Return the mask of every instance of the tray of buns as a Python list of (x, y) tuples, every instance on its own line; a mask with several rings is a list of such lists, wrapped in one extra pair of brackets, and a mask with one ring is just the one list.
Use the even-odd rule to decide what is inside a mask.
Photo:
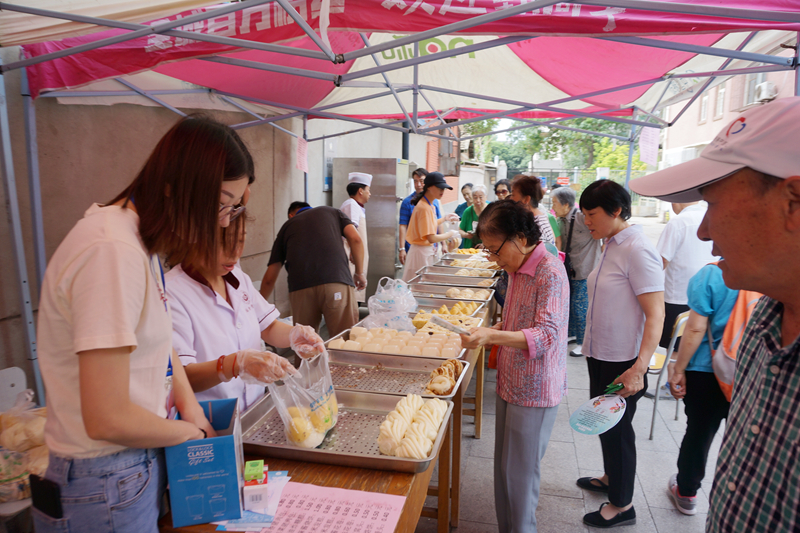
[[(330, 371), (335, 389), (397, 395), (418, 394), (425, 398), (436, 397), (443, 399), (450, 399), (457, 393), (469, 364), (465, 361), (406, 357), (362, 352), (334, 351), (329, 352), (330, 362)], [(439, 370), (445, 365), (453, 367), (445, 372)]]
[[(488, 304), (494, 296), (494, 289), (486, 288), (466, 288), (472, 292), (471, 297), (468, 293), (462, 294), (464, 287), (460, 287), (444, 285), (423, 284), (414, 282), (408, 285), (417, 300), (419, 307), (432, 307), (437, 303), (432, 300), (437, 299), (442, 302), (435, 306), (438, 308), (443, 304), (451, 306), (454, 301), (461, 301), (465, 300), (482, 302)], [(485, 291), (477, 294), (478, 291)]]
[[(461, 347), (460, 336), (449, 332), (436, 334), (418, 331), (414, 333), (405, 332), (387, 331), (383, 328), (366, 329), (361, 321), (349, 330), (343, 332), (327, 341), (325, 345), (329, 352), (340, 351), (361, 352), (379, 355), (385, 354), (403, 357), (419, 357), (437, 360), (456, 358), (460, 359), (465, 356), (466, 350)], [(410, 319), (416, 315), (409, 315)]]
[[(434, 398), (423, 400), (418, 396), (412, 396), (418, 401), (412, 406), (406, 406), (409, 402), (407, 398), (394, 395), (338, 390), (336, 396), (339, 404), (338, 421), (317, 448), (301, 448), (289, 443), (285, 435), (283, 423), (270, 395), (264, 396), (242, 415), (242, 440), (245, 454), (342, 466), (414, 473), (424, 472), (440, 450), (453, 408), (451, 401)], [(405, 434), (402, 419), (393, 426), (394, 432), (388, 431), (387, 416), (395, 412), (399, 402), (404, 402), (403, 414), (416, 422), (417, 416), (423, 422), (433, 419), (438, 428), (431, 425), (416, 425), (415, 430), (422, 429), (427, 435)], [(436, 409), (426, 409), (436, 412), (436, 416), (429, 416), (422, 407), (429, 402)], [(381, 449), (394, 452), (394, 456), (382, 453)], [(399, 417), (392, 415), (392, 420)], [(424, 441), (424, 448), (419, 442)], [(394, 449), (387, 450), (387, 445)]]
[(414, 284), (442, 285), (450, 287), (457, 287), (461, 288), (466, 287), (474, 289), (490, 289), (494, 287), (499, 279), (498, 277), (490, 278), (436, 274), (430, 274), (424, 273), (418, 275), (409, 281), (409, 285)]
[(422, 267), (417, 271), (416, 275), (427, 274), (434, 274), (454, 276), (458, 276), (481, 277), (490, 278), (500, 275), (498, 274), (502, 271), (490, 269), (482, 269), (455, 267), (442, 265), (440, 262), (432, 266), (426, 266)]

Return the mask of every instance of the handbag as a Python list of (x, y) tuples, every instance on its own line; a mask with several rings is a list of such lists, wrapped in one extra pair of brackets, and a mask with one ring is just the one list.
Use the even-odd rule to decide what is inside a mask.
[(564, 265), (569, 279), (574, 279), (576, 275), (574, 268), (573, 268), (570, 256), (571, 242), (575, 219), (576, 215), (573, 207), (573, 216), (570, 222), (567, 243), (565, 247), (564, 254), (565, 254)]

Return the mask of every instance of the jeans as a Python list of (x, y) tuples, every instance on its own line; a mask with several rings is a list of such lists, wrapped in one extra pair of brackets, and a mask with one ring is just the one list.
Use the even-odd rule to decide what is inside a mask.
[(32, 509), (36, 533), (73, 532), (157, 533), (160, 504), (166, 487), (166, 472), (163, 449), (128, 449), (111, 455), (94, 458), (70, 459), (50, 454), (50, 461), (45, 478), (59, 484), (64, 518), (56, 519), (37, 509)]

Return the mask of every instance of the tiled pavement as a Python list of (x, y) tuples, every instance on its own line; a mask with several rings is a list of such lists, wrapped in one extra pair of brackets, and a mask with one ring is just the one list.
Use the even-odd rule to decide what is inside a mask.
[[(544, 533), (594, 532), (582, 524), (582, 515), (597, 510), (606, 499), (602, 494), (582, 491), (574, 484), (578, 477), (602, 474), (602, 456), (598, 438), (578, 434), (569, 427), (568, 416), (588, 398), (588, 375), (584, 358), (568, 357), (568, 393), (559, 408), (558, 416), (543, 463), (540, 500), (537, 512), (538, 532)], [(674, 420), (676, 403), (672, 400), (660, 401), (655, 424), (654, 441), (648, 439), (654, 400), (643, 398), (639, 402), (634, 421), (637, 438), (638, 467), (634, 503), (637, 514), (637, 525), (615, 528), (623, 533), (688, 533), (703, 532), (708, 504), (707, 500), (724, 424), (712, 446), (702, 490), (698, 494), (698, 513), (694, 516), (684, 516), (675, 509), (666, 489), (669, 476), (675, 472), (678, 450), (686, 426), (682, 403), (678, 421)], [(487, 369), (482, 439), (474, 439), (474, 427), (469, 417), (465, 419), (462, 450), (463, 465), (460, 526), (452, 531), (459, 533), (494, 533), (498, 531), (493, 499), (493, 468), (495, 413), (495, 371)], [(436, 520), (421, 518), (415, 533), (436, 533)], [(467, 393), (473, 393), (475, 384), (474, 378)], [(431, 506), (436, 504), (435, 498), (429, 498)], [(651, 391), (656, 380), (651, 379)]]

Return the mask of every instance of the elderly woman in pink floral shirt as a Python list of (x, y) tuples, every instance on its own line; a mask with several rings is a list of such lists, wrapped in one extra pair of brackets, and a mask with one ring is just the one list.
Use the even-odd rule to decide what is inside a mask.
[(566, 363), (569, 310), (569, 284), (565, 269), (558, 258), (547, 252), (540, 240), (540, 232), (532, 213), (524, 206), (511, 200), (504, 200), (489, 204), (480, 217), (477, 232), (493, 260), (509, 273), (509, 282), (502, 322), (491, 328), (474, 328), (468, 336), (462, 336), (462, 345), (471, 348), (487, 345), (499, 345), (497, 384), (497, 398), (494, 471), (496, 513), (500, 532), (535, 533), (540, 479), (540, 463), (546, 449), (555, 420), (559, 403), (567, 391)]

